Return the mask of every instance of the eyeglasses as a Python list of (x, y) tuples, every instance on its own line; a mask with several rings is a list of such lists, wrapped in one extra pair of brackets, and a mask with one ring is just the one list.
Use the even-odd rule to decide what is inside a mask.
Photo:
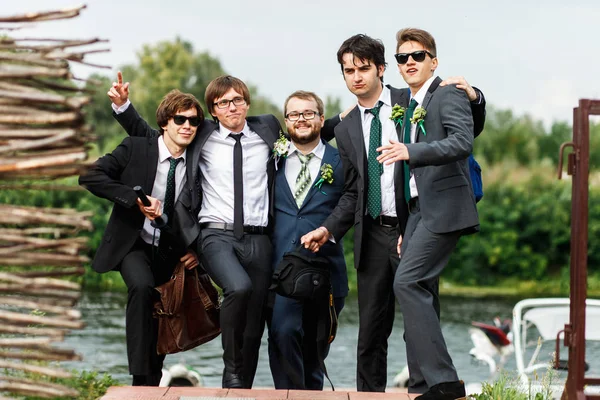
[(198, 127), (199, 126), (201, 122), (201, 118), (197, 116), (187, 117), (188, 116), (178, 115), (173, 115), (173, 120), (176, 125), (181, 125), (185, 124), (186, 121), (189, 121), (190, 125), (194, 127)]
[(319, 114), (318, 112), (310, 110), (306, 110), (308, 111), (300, 112), (291, 112), (286, 115), (285, 118), (291, 121), (298, 121), (301, 115), (306, 120), (311, 120), (315, 118), (315, 116)]
[(244, 98), (242, 97), (236, 97), (230, 100), (226, 99), (224, 99), (214, 103), (212, 104), (218, 107), (216, 108), (223, 109), (228, 108), (232, 102), (235, 106), (240, 106), (245, 104), (246, 102)]
[(420, 50), (410, 53), (401, 53), (395, 54), (395, 57), (398, 64), (403, 65), (407, 63), (408, 61), (409, 56), (412, 57), (415, 62), (421, 62), (425, 60), (426, 55), (428, 55), (432, 58), (436, 58), (433, 54), (426, 50)]

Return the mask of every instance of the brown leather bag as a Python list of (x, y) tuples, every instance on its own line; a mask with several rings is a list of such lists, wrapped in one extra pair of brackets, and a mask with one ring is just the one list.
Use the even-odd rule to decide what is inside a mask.
[(190, 349), (207, 342), (218, 336), (220, 333), (218, 293), (206, 272), (202, 270), (198, 272), (200, 266), (191, 270), (185, 269), (182, 264), (178, 263), (170, 280), (156, 288), (160, 295), (160, 299), (155, 302), (153, 316), (158, 319), (158, 331), (157, 354), (171, 354)]

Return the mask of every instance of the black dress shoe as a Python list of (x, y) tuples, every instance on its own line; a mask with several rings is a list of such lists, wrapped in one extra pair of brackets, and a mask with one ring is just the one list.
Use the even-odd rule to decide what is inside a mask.
[(462, 400), (466, 399), (466, 395), (464, 383), (461, 379), (461, 381), (447, 382), (441, 383), (433, 386), (426, 392), (422, 395), (415, 398), (415, 400)]
[(243, 378), (241, 374), (232, 373), (225, 370), (224, 370), (223, 374), (222, 385), (223, 388), (244, 388), (244, 383)]

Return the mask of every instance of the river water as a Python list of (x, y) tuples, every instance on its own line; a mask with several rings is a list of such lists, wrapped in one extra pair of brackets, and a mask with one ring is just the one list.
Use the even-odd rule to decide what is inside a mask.
[[(75, 349), (85, 358), (80, 362), (62, 363), (64, 367), (106, 372), (124, 384), (131, 384), (131, 379), (128, 374), (125, 341), (125, 318), (126, 293), (97, 293), (89, 292), (84, 294), (79, 306), (87, 326), (82, 330), (73, 332), (65, 341), (64, 346)], [(480, 365), (472, 361), (469, 352), (472, 346), (468, 330), (472, 321), (491, 323), (493, 317), (498, 316), (502, 319), (511, 317), (515, 299), (483, 299), (442, 297), (442, 326), (449, 350), (461, 379), (467, 382), (481, 382), (489, 377), (488, 365)], [(358, 327), (357, 298), (349, 297), (341, 314), (337, 337), (332, 345), (326, 365), (334, 386), (341, 388), (355, 388), (356, 350)], [(167, 367), (182, 361), (202, 374), (203, 386), (220, 387), (223, 368), (221, 342), (219, 337), (188, 352), (167, 356), (165, 363)], [(393, 377), (405, 366), (405, 350), (402, 335), (402, 314), (397, 310), (394, 330), (392, 334), (388, 356), (388, 387), (392, 384)], [(254, 387), (274, 387), (269, 369), (265, 333)], [(596, 376), (600, 375), (600, 345), (588, 346), (586, 359), (591, 365), (590, 373)], [(554, 345), (550, 344), (542, 349), (541, 358), (546, 358)], [(506, 365), (507, 370), (516, 370), (514, 357), (510, 357)]]

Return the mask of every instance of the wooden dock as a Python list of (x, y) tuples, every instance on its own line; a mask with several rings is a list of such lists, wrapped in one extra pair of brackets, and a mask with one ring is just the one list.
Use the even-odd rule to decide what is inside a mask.
[(401, 389), (388, 389), (391, 391), (384, 393), (374, 393), (338, 390), (334, 391), (312, 391), (290, 390), (260, 389), (232, 389), (189, 387), (148, 387), (112, 386), (100, 400), (207, 400), (222, 399), (273, 400), (376, 400), (407, 400), (414, 399), (417, 395), (407, 393)]

